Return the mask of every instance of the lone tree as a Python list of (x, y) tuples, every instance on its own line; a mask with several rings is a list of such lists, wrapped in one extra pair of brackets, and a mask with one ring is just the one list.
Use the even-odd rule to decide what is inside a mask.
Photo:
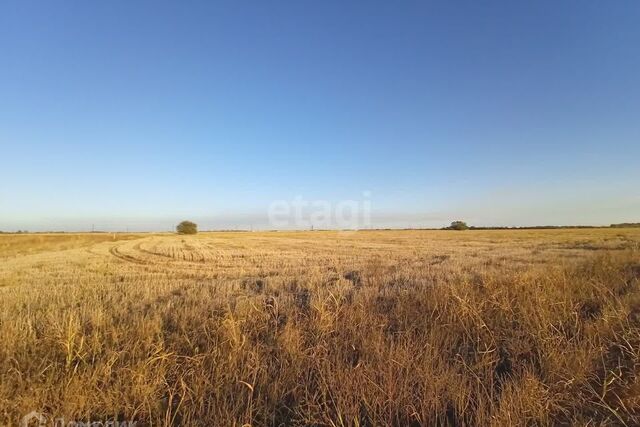
[(181, 223), (176, 226), (176, 231), (180, 234), (196, 234), (198, 230), (197, 229), (197, 224), (194, 223), (190, 221), (182, 221)]
[(469, 229), (468, 225), (463, 221), (453, 221), (450, 226), (449, 229), (454, 230), (465, 230)]

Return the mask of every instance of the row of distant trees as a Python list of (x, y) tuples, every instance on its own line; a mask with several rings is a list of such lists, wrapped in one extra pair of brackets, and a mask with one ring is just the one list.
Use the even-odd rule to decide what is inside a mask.
[[(505, 229), (544, 229), (567, 228), (595, 228), (597, 227), (585, 226), (545, 226), (523, 227), (480, 227), (470, 226), (464, 221), (457, 220), (452, 222), (449, 227), (443, 228), (446, 230), (455, 230), (459, 231), (468, 230)], [(183, 221), (176, 227), (176, 231), (180, 234), (197, 234), (197, 224), (190, 221)], [(611, 227), (640, 227), (640, 223), (626, 223), (624, 224), (612, 224)]]
[[(469, 226), (466, 222), (459, 220), (452, 222), (449, 227), (444, 227), (443, 230), (455, 230), (459, 231), (468, 230), (484, 230), (533, 229), (553, 229), (576, 228), (600, 228), (595, 226), (542, 226), (520, 227), (483, 227)], [(198, 228), (197, 224), (191, 221), (183, 221), (175, 227), (178, 234), (195, 234), (198, 232)], [(619, 223), (610, 225), (611, 228), (640, 228), (640, 223)], [(18, 231), (10, 234), (20, 234), (29, 233), (27, 230), (19, 230)], [(0, 231), (0, 235), (6, 232)]]
[[(513, 229), (555, 229), (578, 228), (601, 228), (596, 226), (540, 226), (518, 227), (484, 227), (468, 226), (467, 222), (461, 221), (453, 221), (449, 227), (445, 227), (442, 229), (451, 230), (497, 230), (506, 229), (504, 230)], [(611, 224), (610, 227), (613, 228), (640, 228), (640, 223), (621, 223), (617, 224)]]
[[(196, 223), (189, 221), (183, 221), (175, 227), (178, 234), (195, 234), (198, 232)], [(466, 230), (474, 227), (470, 227), (463, 221), (453, 221), (450, 226), (444, 229), (457, 230)]]
[(614, 228), (635, 228), (640, 227), (640, 223), (620, 223), (618, 224), (612, 224), (611, 227)]

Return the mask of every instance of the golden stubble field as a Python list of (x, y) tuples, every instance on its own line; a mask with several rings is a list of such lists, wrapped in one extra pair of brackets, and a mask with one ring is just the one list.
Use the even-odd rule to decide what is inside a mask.
[(34, 409), (50, 419), (136, 421), (138, 425), (317, 425), (321, 426), (436, 425), (638, 425), (640, 421), (640, 229), (585, 229), (581, 230), (288, 232), (254, 233), (202, 233), (191, 237), (166, 234), (72, 234), (0, 235), (0, 425), (19, 425), (20, 418)]

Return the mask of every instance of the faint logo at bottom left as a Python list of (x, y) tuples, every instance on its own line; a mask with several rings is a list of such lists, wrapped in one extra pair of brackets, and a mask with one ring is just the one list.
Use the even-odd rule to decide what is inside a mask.
[(102, 421), (98, 420), (84, 421), (70, 421), (63, 418), (58, 418), (52, 419), (50, 423), (49, 420), (43, 413), (36, 411), (32, 411), (23, 417), (20, 422), (20, 427), (45, 427), (49, 426), (56, 427), (136, 427), (137, 421), (129, 421), (107, 420)]
[(41, 413), (36, 411), (32, 411), (26, 415), (22, 418), (20, 423), (20, 427), (42, 427), (46, 426), (47, 420), (46, 416)]

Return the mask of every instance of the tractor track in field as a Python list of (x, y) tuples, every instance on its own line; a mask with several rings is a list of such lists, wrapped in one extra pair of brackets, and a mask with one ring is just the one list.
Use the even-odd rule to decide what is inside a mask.
[(140, 265), (147, 265), (148, 263), (144, 261), (123, 253), (118, 250), (122, 246), (120, 245), (113, 247), (109, 249), (109, 252), (115, 257), (122, 260), (130, 263), (134, 263)]
[(126, 262), (134, 264), (151, 266), (156, 264), (161, 265), (169, 263), (175, 268), (185, 268), (192, 269), (194, 265), (202, 265), (205, 259), (191, 259), (182, 253), (184, 249), (179, 249), (181, 256), (176, 253), (172, 254), (159, 251), (155, 247), (147, 248), (143, 247), (144, 242), (138, 242), (132, 245), (122, 244), (109, 248), (109, 253), (113, 256)]
[(142, 247), (141, 248), (142, 242), (134, 246), (133, 248), (138, 251), (142, 253), (150, 255), (154, 257), (160, 257), (175, 260), (175, 258), (167, 254), (162, 253), (158, 252), (154, 252), (153, 250), (146, 249)]

